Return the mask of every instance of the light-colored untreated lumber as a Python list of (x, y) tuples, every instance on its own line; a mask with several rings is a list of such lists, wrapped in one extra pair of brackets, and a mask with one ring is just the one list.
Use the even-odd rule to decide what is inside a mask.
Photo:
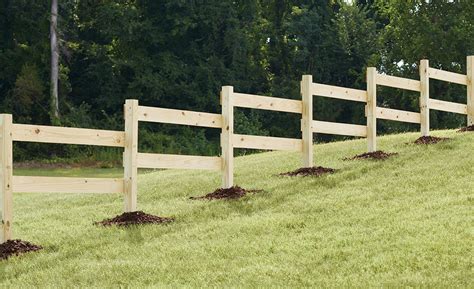
[(390, 87), (419, 92), (420, 90), (420, 82), (421, 81), (404, 78), (387, 75), (381, 74), (377, 74), (376, 81), (378, 86), (379, 85), (386, 86)]
[(13, 165), (12, 136), (12, 115), (6, 114), (1, 114), (0, 117), (0, 182), (0, 202), (1, 218), (0, 243), (2, 243), (12, 239), (13, 205)]
[(467, 107), (468, 113), (467, 122), (467, 126), (474, 125), (474, 56), (468, 56), (467, 59)]
[(347, 100), (361, 102), (367, 102), (367, 92), (363, 90), (334, 86), (317, 83), (312, 83), (312, 95), (314, 95), (332, 98)]
[(112, 193), (123, 194), (124, 180), (120, 178), (85, 178), (63, 177), (24, 176), (13, 176), (13, 192), (36, 193), (91, 193), (108, 194)]
[(235, 149), (236, 148), (260, 149), (265, 150), (293, 151), (302, 151), (302, 140), (298, 139), (285, 138), (262, 136), (248, 135), (244, 135), (234, 134), (233, 141)]
[(303, 75), (300, 84), (301, 93), (302, 97), (302, 102), (303, 106), (301, 123), (302, 139), (302, 146), (301, 148), (303, 153), (302, 158), (303, 167), (313, 167), (313, 133), (312, 129), (313, 113), (313, 82), (312, 75)]
[(13, 124), (12, 132), (13, 134), (13, 141), (48, 143), (73, 144), (82, 145), (108, 146), (113, 147), (124, 147), (124, 132), (104, 130), (64, 127), (35, 125), (23, 124)]
[(222, 184), (223, 188), (229, 188), (233, 186), (234, 150), (233, 140), (234, 126), (234, 120), (233, 97), (233, 86), (223, 86), (221, 92), (222, 120), (221, 142), (221, 146), (222, 154), (221, 152), (222, 162)]
[(419, 74), (420, 72), (420, 89), (421, 87), (419, 104), (420, 106), (420, 127), (422, 136), (429, 136), (430, 126), (430, 118), (429, 95), (429, 76), (428, 72), (429, 68), (429, 60), (424, 59), (420, 61)]
[(250, 108), (275, 111), (295, 113), (302, 114), (302, 101), (296, 100), (273, 97), (255, 95), (239, 93), (233, 93), (233, 103), (234, 107), (239, 107)]
[(377, 79), (376, 81), (377, 72), (375, 67), (368, 67), (366, 72), (367, 88), (367, 103), (366, 107), (367, 125), (367, 134), (368, 152), (372, 152), (376, 151), (376, 136), (377, 116), (376, 112), (377, 98)]
[(186, 125), (203, 127), (218, 128), (222, 128), (222, 119), (221, 115), (217, 114), (173, 109), (150, 107), (144, 106), (138, 106), (138, 121), (164, 123)]
[(458, 84), (463, 85), (467, 85), (467, 76), (465, 75), (451, 72), (437, 69), (433, 68), (429, 68), (428, 73), (430, 78), (436, 79), (439, 80)]
[(467, 114), (467, 105), (463, 104), (456, 103), (450, 102), (434, 99), (429, 99), (429, 105), (430, 109), (461, 114)]
[(137, 159), (138, 149), (138, 100), (132, 100), (130, 99), (126, 101), (124, 108), (125, 126), (125, 147), (123, 156), (124, 174), (124, 208), (125, 212), (137, 211), (138, 175)]
[(367, 137), (367, 127), (362, 125), (358, 125), (341, 123), (330, 122), (320, 121), (312, 121), (312, 129), (314, 133), (319, 133), (339, 135), (353, 136), (362, 137)]
[(151, 168), (182, 169), (195, 169), (212, 170), (216, 170), (220, 171), (222, 167), (222, 157), (199, 156), (183, 155), (161, 154), (142, 153), (138, 153), (138, 168)]
[(377, 106), (376, 111), (377, 118), (402, 122), (415, 123), (420, 123), (420, 113), (404, 111), (400, 110), (385, 108), (378, 107)]

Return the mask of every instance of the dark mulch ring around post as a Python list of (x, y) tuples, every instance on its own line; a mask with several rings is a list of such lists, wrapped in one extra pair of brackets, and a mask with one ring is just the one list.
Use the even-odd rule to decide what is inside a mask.
[(449, 138), (438, 137), (430, 136), (423, 136), (419, 138), (413, 143), (418, 144), (426, 144), (424, 145), (431, 144), (435, 144), (444, 141), (449, 140)]
[(113, 218), (107, 219), (103, 219), (105, 220), (99, 222), (95, 222), (94, 225), (111, 226), (117, 226), (124, 227), (133, 225), (150, 224), (161, 224), (173, 222), (174, 218), (163, 217), (147, 214), (142, 211), (137, 211), (133, 212), (126, 212)]
[(474, 125), (469, 125), (471, 126), (464, 127), (459, 129), (457, 132), (469, 132), (474, 131)]
[(13, 256), (17, 256), (28, 252), (32, 252), (41, 250), (42, 248), (41, 246), (35, 245), (26, 241), (18, 240), (19, 239), (15, 240), (8, 240), (8, 241), (1, 244), (0, 245), (0, 260), (5, 260)]
[(197, 197), (191, 197), (189, 198), (193, 200), (204, 199), (210, 200), (215, 199), (237, 199), (243, 197), (249, 193), (255, 193), (264, 191), (262, 190), (257, 190), (255, 189), (251, 190), (247, 190), (242, 188), (238, 186), (232, 186), (234, 187), (226, 188), (221, 188), (217, 189), (214, 191), (203, 196)]
[(382, 151), (374, 151), (376, 152), (365, 153), (349, 158), (344, 158), (343, 160), (347, 161), (348, 160), (369, 159), (382, 160), (384, 160), (392, 156), (398, 155), (398, 153), (389, 153)]
[(335, 169), (318, 166), (319, 167), (305, 167), (297, 169), (297, 170), (279, 174), (279, 176), (292, 176), (290, 177), (297, 176), (316, 176), (318, 177), (325, 174), (332, 174), (336, 172), (336, 170)]

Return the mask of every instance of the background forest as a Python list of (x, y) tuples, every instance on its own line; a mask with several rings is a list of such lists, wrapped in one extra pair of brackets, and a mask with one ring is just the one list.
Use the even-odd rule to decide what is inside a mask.
[[(296, 99), (300, 99), (299, 82), (303, 74), (312, 74), (315, 82), (365, 89), (365, 67), (375, 65), (380, 72), (417, 79), (419, 59), (428, 58), (432, 67), (466, 74), (466, 55), (474, 55), (474, 0), (441, 1), (389, 0), (346, 1), (326, 0), (133, 0), (125, 1), (59, 0), (58, 23), (59, 51), (59, 118), (53, 118), (50, 91), (50, 0), (0, 0), (0, 111), (13, 114), (14, 122), (122, 130), (123, 126), (122, 110), (125, 99), (134, 97), (143, 105), (211, 112), (220, 112), (219, 92), (222, 85), (233, 85), (235, 91)], [(219, 131), (170, 125), (140, 124), (140, 150), (173, 153), (215, 155), (219, 153)], [(300, 137), (299, 117), (291, 114), (237, 109), (236, 114), (236, 133)], [(88, 159), (120, 160), (120, 152), (113, 149), (23, 143), (15, 145), (15, 160), (75, 158)], [(364, 105), (315, 97), (314, 119), (364, 124)], [(379, 105), (418, 111), (418, 98), (416, 93), (390, 89), (380, 89)], [(466, 88), (433, 80), (431, 84), (432, 98), (466, 103)], [(454, 128), (465, 124), (465, 117), (441, 112), (431, 112), (432, 128)], [(417, 126), (380, 120), (378, 130), (383, 133), (416, 130)], [(315, 135), (317, 142), (334, 140), (331, 136)]]

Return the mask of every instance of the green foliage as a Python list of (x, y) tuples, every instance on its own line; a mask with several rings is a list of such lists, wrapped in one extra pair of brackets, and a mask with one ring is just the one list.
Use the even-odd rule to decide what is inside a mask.
[[(102, 1), (60, 0), (59, 5), (60, 71), (59, 92), (61, 117), (60, 125), (123, 129), (122, 111), (125, 98), (136, 98), (144, 105), (212, 112), (220, 112), (219, 92), (221, 85), (233, 85), (236, 91), (296, 99), (300, 99), (299, 82), (302, 74), (312, 74), (315, 81), (335, 85), (365, 89), (365, 67), (374, 65), (382, 72), (416, 79), (418, 75), (418, 60), (428, 57), (434, 67), (465, 74), (465, 55), (474, 54), (474, 3), (470, 1), (367, 0), (351, 1), (279, 0), (234, 1), (228, 0), (195, 1), (155, 0), (128, 1), (124, 0)], [(15, 113), (15, 121), (51, 124), (46, 108), (50, 107), (48, 94), (49, 80), (49, 1), (2, 0), (0, 4), (0, 105), (2, 111)], [(217, 154), (219, 130), (202, 131), (172, 126), (144, 126), (143, 142), (148, 150)], [(238, 131), (259, 134), (292, 137), (300, 137), (299, 121), (295, 115), (261, 111), (239, 110), (236, 119)], [(314, 115), (316, 119), (352, 123), (365, 123), (363, 107), (353, 103), (315, 97)], [(381, 88), (379, 105), (418, 111), (418, 99), (411, 93)], [(431, 87), (432, 97), (465, 103), (465, 87), (432, 81)], [(463, 117), (433, 111), (432, 127), (454, 127), (464, 123)], [(380, 132), (412, 130), (413, 126), (380, 121)], [(195, 146), (182, 144), (182, 138), (200, 143)], [(48, 152), (27, 151), (28, 155), (48, 155)], [(334, 140), (333, 136), (316, 135), (319, 140)]]

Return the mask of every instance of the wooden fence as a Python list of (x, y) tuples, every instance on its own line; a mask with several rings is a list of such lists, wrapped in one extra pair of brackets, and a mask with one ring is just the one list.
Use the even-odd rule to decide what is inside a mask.
[[(13, 200), (13, 193), (23, 192), (36, 193), (127, 193), (123, 178), (82, 178), (60, 177), (25, 176), (13, 176), (13, 141), (86, 145), (90, 145), (116, 147), (125, 147), (126, 139), (124, 132), (116, 131), (89, 129), (33, 125), (17, 124), (12, 123), (12, 115), (6, 114), (0, 114), (0, 136), (1, 140), (0, 157), (1, 174), (0, 179), (1, 184), (0, 205), (2, 212), (2, 220), (1, 241), (12, 239)], [(134, 209), (126, 206), (126, 210)]]
[[(12, 115), (0, 114), (0, 205), (2, 221), (0, 242), (12, 239), (13, 201), (13, 193), (21, 192), (42, 193), (119, 193), (124, 195), (124, 210), (128, 212), (136, 210), (138, 189), (137, 178), (138, 168), (193, 169), (215, 170), (222, 172), (222, 186), (227, 188), (233, 185), (233, 172), (234, 148), (243, 148), (269, 150), (298, 151), (302, 153), (302, 166), (307, 167), (313, 166), (313, 133), (319, 133), (363, 137), (367, 138), (369, 152), (376, 151), (376, 129), (377, 119), (381, 119), (414, 123), (419, 123), (422, 136), (429, 136), (429, 110), (433, 109), (467, 115), (467, 125), (474, 125), (474, 56), (468, 56), (466, 75), (430, 68), (428, 60), (421, 60), (420, 65), (420, 80), (415, 80), (380, 74), (372, 67), (367, 68), (367, 91), (363, 90), (313, 83), (311, 75), (304, 75), (300, 84), (302, 100), (297, 100), (247, 94), (235, 92), (232, 86), (223, 86), (221, 92), (221, 114), (140, 106), (137, 100), (127, 100), (124, 107), (125, 131), (115, 131), (20, 124), (12, 123)], [(120, 147), (124, 148), (123, 158), (124, 178), (79, 178), (24, 176), (13, 176), (13, 141), (70, 144)], [(142, 153), (138, 152), (138, 125), (139, 121), (146, 122), (165, 123), (221, 129), (221, 156), (200, 156)], [(258, 109), (301, 114), (301, 139), (234, 134), (234, 107)], [(366, 103), (367, 126), (313, 120), (313, 96), (319, 96)], [(377, 85), (420, 92), (420, 112), (413, 112), (377, 107)], [(429, 83), (430, 78), (467, 86), (467, 104), (453, 103), (430, 98)]]

